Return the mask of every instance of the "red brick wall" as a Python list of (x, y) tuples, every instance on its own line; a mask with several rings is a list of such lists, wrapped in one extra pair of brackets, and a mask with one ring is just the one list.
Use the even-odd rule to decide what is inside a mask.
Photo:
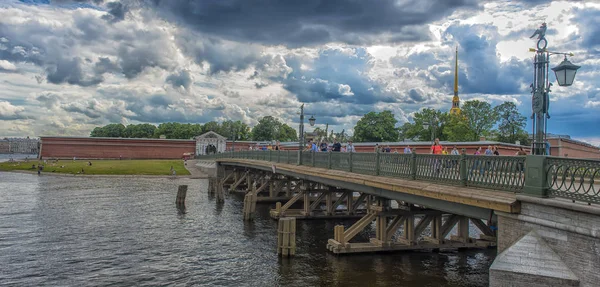
[(600, 159), (600, 149), (591, 145), (584, 144), (574, 141), (568, 139), (554, 138), (547, 139), (551, 146), (551, 156), (559, 156), (573, 158), (596, 159)]
[(111, 138), (79, 138), (57, 137), (41, 137), (42, 146), (41, 155), (44, 158), (71, 158), (75, 157), (80, 158), (118, 158), (121, 156), (125, 159), (173, 159), (182, 158), (184, 153), (195, 153), (195, 141), (191, 140), (173, 140), (151, 139), (133, 139)]

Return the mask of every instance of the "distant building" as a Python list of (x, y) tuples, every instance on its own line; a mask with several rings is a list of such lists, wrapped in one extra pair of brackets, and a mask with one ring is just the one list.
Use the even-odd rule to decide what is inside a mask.
[(220, 153), (225, 152), (226, 148), (226, 138), (212, 131), (210, 131), (194, 138), (196, 145), (196, 155), (204, 155), (209, 154)]
[(454, 79), (454, 95), (452, 101), (452, 106), (450, 110), (450, 114), (459, 114), (461, 113), (460, 106), (460, 102), (458, 94), (458, 51), (456, 48), (455, 61), (455, 69), (454, 74), (455, 72)]
[(0, 154), (5, 154), (10, 153), (10, 144), (8, 140), (6, 139), (0, 139)]
[(28, 137), (26, 138), (5, 138), (0, 141), (0, 153), (8, 153), (29, 154), (37, 154), (39, 150), (39, 139), (32, 139)]
[[(555, 156), (575, 158), (592, 159), (600, 159), (600, 148), (585, 142), (580, 141), (573, 139), (568, 135), (561, 135), (557, 134), (547, 133), (546, 136), (547, 141), (550, 145), (550, 156)], [(534, 135), (530, 134), (528, 139), (533, 140), (533, 136)]]

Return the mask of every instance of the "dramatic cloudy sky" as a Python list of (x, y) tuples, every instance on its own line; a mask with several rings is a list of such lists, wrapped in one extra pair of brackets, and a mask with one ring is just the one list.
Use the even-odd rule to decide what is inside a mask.
[[(572, 88), (554, 86), (551, 98), (549, 131), (600, 144), (600, 6), (597, 1), (573, 1), (383, 0), (373, 1), (351, 0), (137, 0), (123, 1), (103, 0), (41, 0), (33, 1), (1, 0), (0, 5), (0, 136), (87, 135), (93, 127), (110, 123), (159, 123), (169, 121), (199, 123), (232, 119), (254, 125), (260, 117), (272, 114), (296, 128), (299, 107), (303, 102), (309, 115), (314, 114), (320, 124), (327, 123), (337, 131), (350, 131), (364, 113), (388, 109), (393, 111), (400, 123), (412, 120), (412, 113), (426, 107), (448, 110), (452, 94), (452, 64), (455, 46), (459, 51), (460, 96), (462, 100), (479, 99), (495, 104), (505, 101), (514, 101), (524, 115), (531, 112), (529, 88), (532, 78), (532, 54), (527, 51), (535, 42), (528, 38), (543, 21), (549, 22), (547, 36), (551, 50), (574, 52), (572, 62), (582, 66)], [(557, 65), (562, 58), (553, 56), (551, 66)]]

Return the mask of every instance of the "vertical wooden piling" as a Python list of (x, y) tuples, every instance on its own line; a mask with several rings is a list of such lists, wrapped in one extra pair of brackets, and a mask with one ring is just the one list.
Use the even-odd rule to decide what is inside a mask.
[(257, 197), (255, 190), (256, 192), (256, 186), (253, 186), (253, 191), (246, 194), (244, 198), (244, 204), (243, 208), (244, 220), (248, 221), (249, 220), (253, 220), (256, 207)]
[(223, 203), (224, 201), (224, 190), (222, 181), (217, 178), (215, 179), (216, 199), (217, 203)]
[(210, 177), (209, 180), (208, 193), (210, 194), (214, 194), (215, 185), (214, 178)]
[(278, 255), (283, 257), (294, 256), (296, 248), (296, 218), (280, 218), (278, 222), (278, 246), (277, 251)]
[(188, 186), (186, 185), (179, 185), (176, 199), (176, 205), (178, 206), (185, 205), (185, 200), (187, 193)]
[(334, 240), (338, 242), (343, 246), (345, 245), (344, 230), (345, 229), (343, 225), (337, 225), (335, 226), (334, 227)]

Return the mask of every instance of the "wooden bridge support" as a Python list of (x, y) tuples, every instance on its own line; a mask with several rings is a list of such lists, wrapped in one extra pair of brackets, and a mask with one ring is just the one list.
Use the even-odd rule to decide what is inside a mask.
[[(253, 220), (256, 208), (256, 204), (257, 200), (256, 194), (253, 190), (252, 192), (247, 193), (244, 198), (243, 210), (244, 220), (247, 221)], [(256, 189), (255, 186), (254, 189)]]
[[(390, 200), (377, 197), (373, 204), (369, 206), (367, 214), (346, 230), (343, 225), (334, 226), (334, 238), (328, 240), (327, 249), (337, 254), (348, 253), (373, 252), (408, 250), (421, 250), (426, 249), (431, 250), (453, 248), (484, 248), (497, 245), (492, 231), (482, 220), (455, 215), (448, 215), (444, 217), (442, 212), (413, 206), (400, 205), (395, 209), (391, 208)], [(375, 237), (364, 243), (349, 243), (353, 238), (375, 221)], [(469, 236), (469, 221), (483, 233), (478, 240)], [(451, 235), (448, 239), (448, 235), (456, 227), (458, 235)], [(424, 236), (425, 229), (429, 229), (430, 236)]]
[[(270, 216), (275, 219), (286, 217), (293, 217), (299, 219), (332, 218), (353, 218), (363, 216), (366, 212), (367, 203), (371, 197), (364, 193), (359, 193), (359, 196), (355, 197), (352, 191), (303, 182), (295, 187), (297, 191), (292, 198), (282, 205), (281, 203), (276, 204), (276, 208), (270, 211)], [(300, 202), (304, 202), (301, 209), (291, 209), (293, 205)]]
[(296, 187), (299, 180), (286, 177), (286, 176), (268, 173), (263, 171), (257, 172), (243, 171), (233, 170), (230, 174), (226, 176), (223, 182), (223, 186), (230, 192), (234, 191), (239, 192), (248, 193), (253, 185), (257, 185), (257, 202), (264, 202), (269, 203), (281, 201), (286, 201), (292, 198)]
[(277, 252), (281, 257), (293, 256), (295, 255), (296, 247), (296, 218), (280, 218), (278, 224), (278, 240)]

